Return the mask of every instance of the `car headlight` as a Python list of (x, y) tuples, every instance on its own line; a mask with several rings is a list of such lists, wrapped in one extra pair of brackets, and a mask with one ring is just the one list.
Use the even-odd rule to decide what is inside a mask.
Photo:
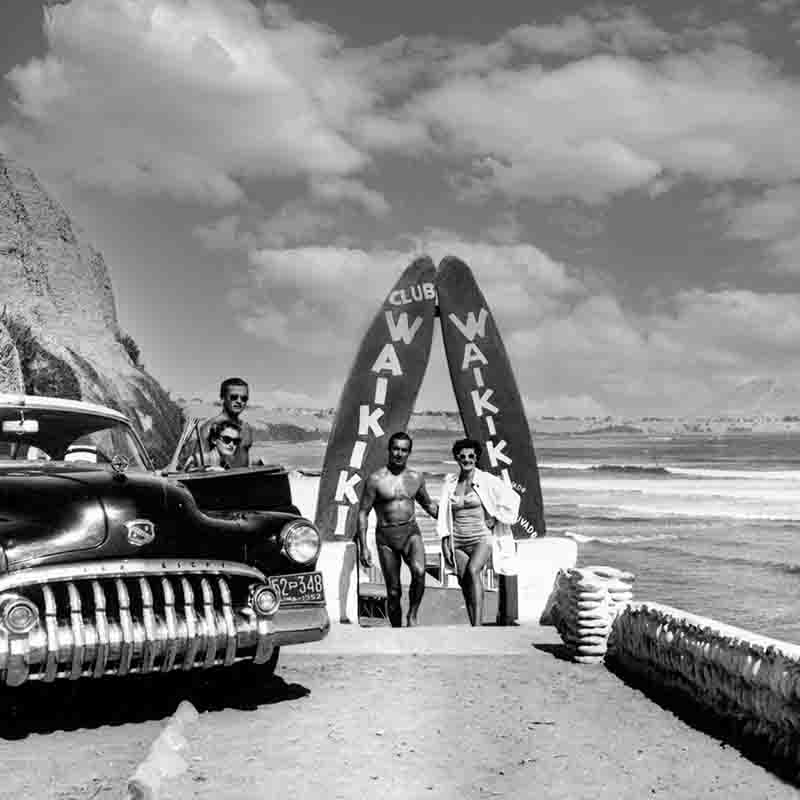
[(317, 558), (320, 548), (320, 535), (316, 528), (308, 521), (302, 520), (290, 523), (281, 530), (282, 552), (290, 559), (298, 564), (304, 565), (312, 562)]

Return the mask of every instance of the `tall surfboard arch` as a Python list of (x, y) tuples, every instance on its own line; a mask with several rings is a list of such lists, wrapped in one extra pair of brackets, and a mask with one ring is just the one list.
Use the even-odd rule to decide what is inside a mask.
[(389, 436), (394, 432), (406, 429), (421, 385), (430, 355), (435, 315), (435, 264), (425, 255), (413, 261), (403, 272), (388, 294), (364, 336), (342, 392), (324, 457), (315, 520), (324, 540), (351, 540), (356, 533), (357, 511), (366, 477), (385, 464)]
[(481, 467), (508, 480), (521, 495), (520, 515), (512, 530), (518, 539), (544, 535), (546, 531), (538, 468), (530, 430), (508, 356), (491, 312), (468, 266), (457, 258), (445, 257), (437, 269), (426, 255), (409, 264), (393, 287), (364, 336), (341, 395), (324, 458), (315, 522), (325, 540), (346, 541), (355, 537), (357, 510), (366, 477), (386, 463), (388, 435), (407, 428), (429, 359), (435, 315), (439, 314), (450, 377), (466, 435), (483, 443)]
[(532, 438), (524, 408), (507, 353), (492, 313), (469, 267), (457, 258), (447, 257), (440, 263), (436, 281), (441, 328), (450, 377), (466, 435), (482, 443), (483, 451), (479, 467), (498, 475), (511, 484), (521, 496), (519, 517), (513, 528), (515, 539), (546, 535), (546, 530), (538, 467)]

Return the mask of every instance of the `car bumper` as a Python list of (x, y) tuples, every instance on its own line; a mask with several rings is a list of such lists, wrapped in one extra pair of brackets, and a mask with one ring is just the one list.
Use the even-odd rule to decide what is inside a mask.
[(262, 663), (269, 659), (275, 647), (318, 641), (329, 632), (330, 622), (325, 607), (280, 610), (270, 619), (261, 619), (243, 612), (234, 613), (231, 620), (233, 633), (229, 636), (229, 622), (221, 618), (196, 619), (193, 626), (184, 620), (175, 620), (171, 635), (166, 621), (155, 617), (148, 626), (135, 620), (127, 627), (108, 621), (102, 629), (91, 623), (83, 623), (80, 627), (59, 625), (49, 631), (38, 628), (27, 634), (15, 635), (0, 631), (0, 681), (8, 686), (18, 686), (27, 682), (52, 682), (57, 680), (116, 675), (164, 673), (227, 666), (243, 661)]
[(330, 620), (326, 609), (323, 605), (314, 607), (280, 608), (273, 620), (274, 627), (273, 640), (275, 646), (283, 646), (318, 641), (326, 636), (330, 628)]
[(263, 616), (233, 600), (230, 586), (234, 580), (264, 580), (262, 574), (244, 565), (213, 562), (158, 562), (75, 565), (54, 570), (28, 570), (20, 578), (0, 578), (0, 590), (18, 590), (39, 598), (39, 620), (29, 632), (15, 634), (0, 624), (0, 683), (12, 687), (26, 683), (133, 674), (153, 674), (231, 666), (238, 662), (266, 663), (276, 647), (318, 641), (328, 633), (330, 622), (325, 605), (281, 605), (273, 615)]

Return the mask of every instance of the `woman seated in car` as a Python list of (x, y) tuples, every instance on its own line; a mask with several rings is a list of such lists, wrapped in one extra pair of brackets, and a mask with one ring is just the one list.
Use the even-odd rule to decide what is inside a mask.
[(207, 447), (202, 454), (197, 451), (187, 462), (184, 469), (189, 470), (206, 469), (215, 471), (230, 469), (233, 465), (236, 454), (242, 438), (240, 425), (233, 421), (221, 421), (213, 424), (209, 430), (207, 441)]

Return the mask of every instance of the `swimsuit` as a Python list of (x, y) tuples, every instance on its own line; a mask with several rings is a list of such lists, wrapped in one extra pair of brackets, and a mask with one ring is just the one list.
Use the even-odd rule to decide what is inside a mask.
[(486, 523), (484, 510), (479, 497), (473, 489), (464, 496), (464, 505), (458, 508), (453, 508), (453, 546), (460, 549), (471, 548), (490, 537), (491, 533)]
[(417, 524), (416, 520), (413, 518), (403, 523), (393, 524), (386, 524), (377, 526), (375, 532), (375, 541), (377, 546), (385, 546), (396, 552), (405, 555), (409, 555), (410, 549), (409, 545), (413, 541), (414, 537), (421, 537), (421, 533)]

